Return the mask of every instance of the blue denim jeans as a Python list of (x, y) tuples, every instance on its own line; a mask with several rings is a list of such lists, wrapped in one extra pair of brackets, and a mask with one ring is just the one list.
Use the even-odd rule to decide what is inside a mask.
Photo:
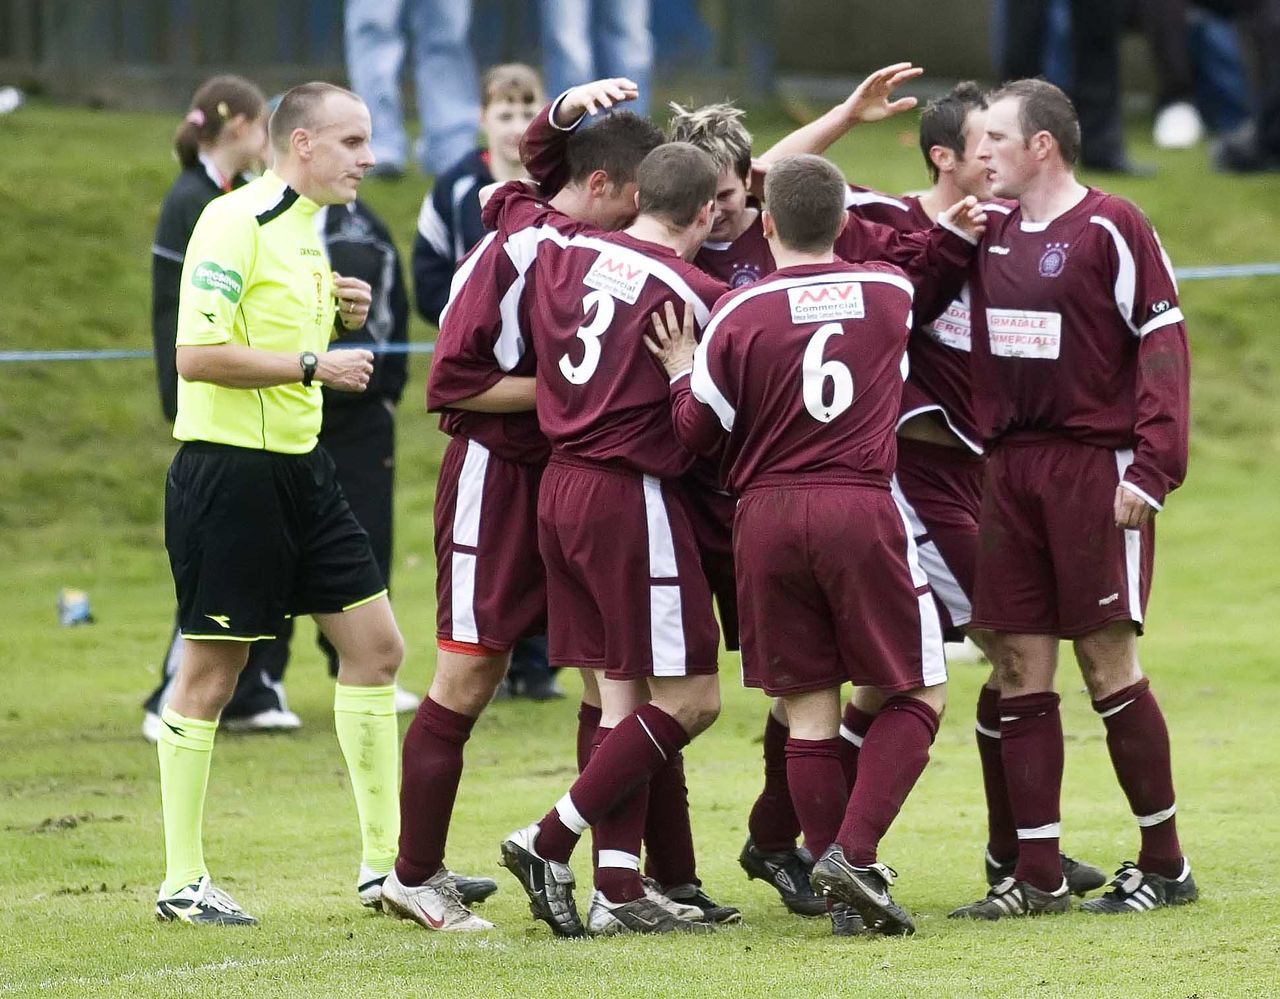
[(650, 3), (646, 0), (541, 0), (541, 33), (547, 90), (552, 96), (578, 84), (605, 77), (628, 77), (639, 86), (639, 99), (626, 108), (642, 115), (648, 113), (653, 59), (653, 45), (650, 27)]
[(399, 83), (406, 52), (411, 50), (419, 116), (425, 144), (420, 166), (429, 173), (440, 174), (474, 148), (479, 112), (478, 77), (468, 38), (472, 5), (470, 0), (347, 0), (345, 11), (346, 60), (352, 89), (362, 97), (370, 109), (373, 130), (372, 149), (378, 161), (403, 166), (409, 158)]
[(1189, 39), (1197, 104), (1210, 128), (1219, 133), (1233, 132), (1248, 121), (1251, 111), (1251, 93), (1236, 25), (1232, 20), (1193, 5), (1188, 9)]

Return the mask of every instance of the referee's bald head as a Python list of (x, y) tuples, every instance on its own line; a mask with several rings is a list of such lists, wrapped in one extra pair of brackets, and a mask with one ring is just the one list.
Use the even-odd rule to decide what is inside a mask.
[(269, 138), (274, 149), (281, 154), (288, 150), (293, 132), (299, 128), (312, 131), (323, 125), (323, 110), (327, 100), (336, 96), (363, 104), (361, 97), (346, 89), (329, 83), (316, 81), (300, 85), (285, 92), (269, 121)]

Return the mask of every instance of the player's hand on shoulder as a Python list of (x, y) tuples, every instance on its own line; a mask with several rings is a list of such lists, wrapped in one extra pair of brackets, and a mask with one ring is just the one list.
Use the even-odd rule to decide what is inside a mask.
[(915, 97), (892, 98), (893, 91), (902, 84), (923, 74), (923, 68), (914, 66), (909, 62), (900, 62), (882, 68), (870, 74), (855, 90), (846, 101), (846, 112), (849, 122), (855, 125), (883, 120), (913, 108), (918, 104)]
[(1116, 526), (1123, 529), (1137, 529), (1151, 520), (1157, 511), (1141, 497), (1122, 485), (1118, 485), (1114, 501), (1114, 514)]
[(317, 367), (317, 379), (326, 386), (332, 389), (349, 392), (362, 392), (367, 388), (373, 369), (373, 355), (370, 351), (362, 349), (334, 349), (326, 352), (319, 357)]
[(694, 353), (697, 345), (692, 306), (686, 304), (682, 320), (677, 318), (674, 304), (668, 300), (661, 310), (651, 314), (653, 333), (645, 339), (646, 345), (662, 364), (670, 379), (692, 369)]
[(334, 272), (333, 277), (333, 293), (337, 303), (338, 316), (344, 327), (349, 330), (355, 330), (364, 326), (367, 320), (372, 300), (372, 289), (368, 282), (352, 277), (345, 277)]
[(945, 210), (939, 217), (939, 221), (952, 226), (964, 233), (975, 242), (986, 232), (987, 215), (984, 206), (975, 196), (969, 195)]
[(560, 105), (556, 124), (566, 128), (584, 114), (592, 115), (637, 98), (639, 89), (636, 83), (626, 78), (608, 78), (590, 82), (571, 88)]

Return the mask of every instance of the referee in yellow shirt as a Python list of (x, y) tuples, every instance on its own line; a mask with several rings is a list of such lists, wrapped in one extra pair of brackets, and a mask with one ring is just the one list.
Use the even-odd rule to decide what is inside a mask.
[(327, 350), (337, 319), (350, 329), (364, 325), (372, 298), (366, 282), (330, 273), (313, 218), (321, 206), (352, 203), (364, 173), (372, 166), (369, 113), (358, 96), (330, 84), (310, 83), (288, 91), (270, 120), (269, 132), (276, 159), (274, 171), (208, 204), (194, 229), (184, 261), (177, 332), (178, 414), (173, 435), (183, 442), (166, 477), (165, 533), (178, 602), (183, 651), (158, 746), (165, 832), (166, 876), (155, 907), (158, 919), (237, 926), (257, 922), (211, 883), (201, 850), (203, 808), (215, 731), (252, 642), (275, 637), (286, 618), (310, 613), (340, 656), (334, 706), (336, 733), (349, 770), (362, 832), (363, 851), (357, 887), (362, 903), (378, 905), (382, 880), (395, 863), (398, 832), (398, 733), (394, 703), (394, 681), (403, 656), (402, 642), (370, 544), (338, 487), (332, 461), (317, 444), (324, 387), (362, 392), (372, 372), (372, 354), (360, 349)]

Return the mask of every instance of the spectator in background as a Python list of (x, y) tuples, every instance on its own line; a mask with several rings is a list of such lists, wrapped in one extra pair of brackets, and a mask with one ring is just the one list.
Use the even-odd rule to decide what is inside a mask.
[[(1151, 171), (1134, 166), (1125, 151), (1120, 102), (1120, 42), (1125, 12), (1124, 5), (1113, 0), (1070, 0), (1072, 81), (1069, 93), (1078, 112), (1082, 136), (1081, 162), (1085, 168), (1123, 174), (1143, 174)], [(1038, 77), (1044, 72), (1048, 21), (1052, 0), (996, 0), (996, 26), (998, 72), (1003, 80)]]
[(1249, 16), (1246, 22), (1247, 33), (1254, 41), (1259, 78), (1259, 105), (1257, 118), (1253, 128), (1225, 140), (1217, 152), (1216, 159), (1219, 168), (1237, 172), (1280, 171), (1280, 0), (1216, 0), (1214, 6), (1234, 9)]
[[(529, 178), (520, 158), (520, 139), (546, 100), (537, 72), (525, 64), (508, 64), (490, 68), (482, 78), (480, 126), (483, 146), (471, 151), (440, 176), (422, 203), (412, 254), (412, 267), (417, 308), (425, 320), (437, 325), (448, 298), (456, 265), (486, 233), (480, 219), (479, 189), (491, 183)], [(547, 661), (545, 636), (519, 640), (513, 649), (506, 685), (499, 693), (542, 701), (563, 696)]]
[[(168, 422), (175, 420), (177, 409), (176, 341), (179, 293), (185, 252), (197, 219), (210, 201), (252, 179), (250, 172), (261, 164), (267, 142), (267, 101), (257, 86), (240, 76), (217, 76), (200, 85), (175, 136), (174, 150), (182, 169), (164, 200), (152, 246), (152, 326), (156, 372), (162, 411)], [(235, 694), (223, 713), (222, 724), (225, 729), (288, 730), (301, 725), (297, 715), (288, 710), (281, 687), (274, 685), (263, 664), (271, 656), (262, 643), (254, 643), (248, 664), (240, 676)], [(144, 702), (143, 736), (156, 742), (163, 724), (160, 719), (181, 654), (182, 641), (175, 625), (162, 666), (161, 681)]]
[(550, 93), (560, 94), (585, 80), (622, 77), (636, 82), (640, 93), (631, 110), (642, 116), (648, 113), (653, 59), (653, 44), (650, 26), (651, 0), (541, 0), (541, 32), (545, 73)]
[(347, 0), (345, 7), (345, 43), (348, 74), (352, 88), (366, 102), (372, 116), (372, 147), (377, 163), (366, 175), (397, 178), (403, 175), (409, 154), (401, 101), (400, 75), (407, 47), (411, 42), (418, 111), (424, 144), (419, 164), (426, 173), (439, 174), (467, 153), (475, 140), (477, 74), (468, 37), (472, 11), (472, 0)]

